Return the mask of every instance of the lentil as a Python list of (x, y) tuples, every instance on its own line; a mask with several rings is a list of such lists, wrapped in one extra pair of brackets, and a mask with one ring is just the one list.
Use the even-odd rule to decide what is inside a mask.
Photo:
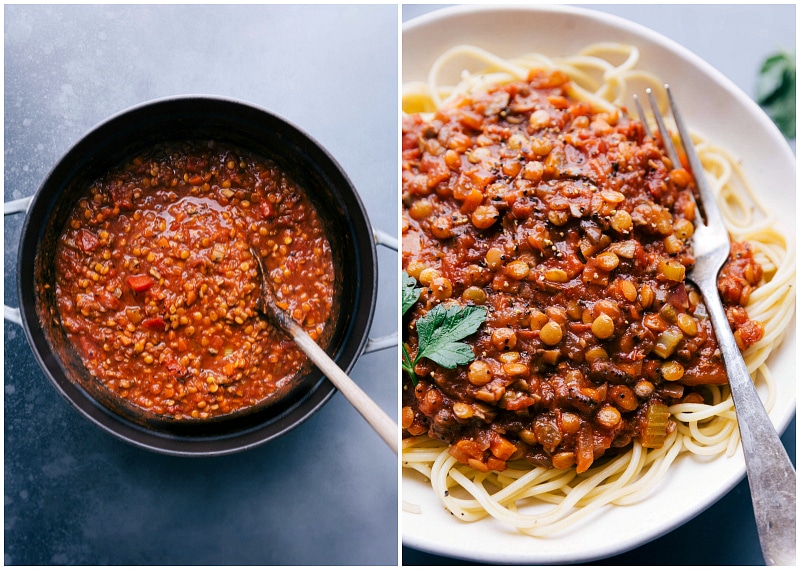
[(556, 345), (563, 339), (563, 333), (560, 326), (556, 322), (551, 320), (546, 323), (540, 330), (540, 338), (543, 343), (551, 346)]

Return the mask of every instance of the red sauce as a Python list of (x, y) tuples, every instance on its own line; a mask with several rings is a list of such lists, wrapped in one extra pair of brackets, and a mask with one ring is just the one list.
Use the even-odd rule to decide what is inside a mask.
[(162, 146), (135, 157), (96, 181), (75, 207), (65, 227), (56, 252), (56, 298), (63, 326), (90, 373), (109, 390), (141, 408), (167, 417), (204, 419), (237, 411), (258, 404), (292, 379), (307, 362), (302, 352), (258, 312), (258, 268), (252, 252), (262, 257), (280, 305), (315, 339), (321, 337), (331, 310), (334, 276), (330, 248), (317, 213), (304, 191), (273, 162), (239, 149), (211, 143), (189, 142)]
[[(558, 72), (534, 74), (529, 81), (516, 82), (466, 97), (426, 119), (412, 114), (403, 118), (403, 268), (424, 286), (420, 300), (405, 318), (404, 341), (412, 357), (418, 350), (415, 322), (437, 304), (483, 305), (488, 311), (485, 323), (468, 341), (476, 357), (470, 365), (447, 369), (423, 358), (416, 366), (417, 384), (404, 377), (402, 422), (405, 437), (426, 434), (451, 444), (451, 455), (481, 470), (504, 470), (508, 459), (523, 458), (534, 464), (585, 471), (595, 459), (638, 438), (648, 447), (659, 447), (670, 428), (665, 406), (682, 401), (704, 401), (700, 385), (728, 382), (701, 296), (684, 280), (694, 261), (691, 243), (695, 213), (692, 176), (680, 165), (672, 165), (656, 141), (646, 136), (642, 125), (619, 112), (594, 112), (587, 103), (571, 100), (563, 90), (568, 78)], [(760, 325), (748, 320), (742, 305), (760, 278), (760, 269), (747, 248), (738, 246), (720, 281), (730, 317), (744, 346), (759, 339)]]

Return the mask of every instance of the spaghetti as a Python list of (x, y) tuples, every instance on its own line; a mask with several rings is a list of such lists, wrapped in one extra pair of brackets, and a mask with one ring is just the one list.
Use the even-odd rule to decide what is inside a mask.
[[(469, 462), (444, 441), (404, 431), (403, 465), (428, 477), (435, 493), (449, 511), (466, 522), (490, 516), (533, 536), (545, 536), (565, 529), (607, 505), (629, 505), (646, 498), (681, 454), (708, 456), (732, 455), (739, 443), (733, 404), (728, 387), (718, 379), (689, 389), (700, 396), (671, 399), (668, 409), (671, 427), (660, 446), (643, 446), (641, 432), (628, 438), (622, 452), (597, 458), (555, 469), (552, 464), (534, 465), (512, 454), (495, 470), (478, 461)], [(569, 77), (562, 87), (567, 98), (588, 103), (595, 113), (615, 113), (626, 106), (628, 95), (650, 86), (664, 105), (663, 82), (653, 75), (637, 69), (638, 51), (634, 46), (606, 43), (592, 45), (573, 57), (554, 59), (536, 53), (509, 61), (472, 46), (460, 46), (446, 52), (432, 65), (427, 82), (405, 85), (403, 97), (403, 111), (430, 121), (438, 110), (460, 105), (497, 86), (528, 80), (536, 69)], [(737, 324), (759, 322), (764, 334), (741, 340), (748, 369), (761, 391), (768, 411), (774, 402), (775, 391), (767, 363), (770, 353), (779, 343), (793, 315), (795, 267), (793, 245), (777, 229), (767, 207), (759, 200), (736, 161), (719, 147), (693, 133), (694, 142), (722, 210), (733, 241), (751, 244), (753, 264), (763, 272), (757, 286), (736, 297), (746, 308), (747, 319)], [(443, 85), (440, 78), (448, 66), (465, 61), (476, 62), (487, 71), (463, 74), (456, 86)], [(414, 425), (404, 406), (404, 428)], [(412, 250), (404, 259), (404, 267), (415, 258)], [(444, 226), (432, 230), (447, 236)], [(413, 206), (413, 199), (408, 199), (406, 215)], [(685, 250), (676, 250), (675, 255), (687, 254)], [(404, 390), (412, 388), (404, 381)]]

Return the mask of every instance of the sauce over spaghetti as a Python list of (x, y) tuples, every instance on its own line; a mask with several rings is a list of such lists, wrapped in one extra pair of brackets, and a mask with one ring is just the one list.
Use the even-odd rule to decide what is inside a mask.
[[(451, 456), (481, 471), (504, 470), (508, 460), (523, 458), (535, 465), (585, 472), (596, 459), (639, 438), (644, 447), (660, 447), (673, 426), (667, 407), (678, 402), (703, 402), (702, 384), (726, 384), (725, 370), (702, 299), (685, 279), (694, 262), (691, 243), (696, 213), (692, 175), (681, 165), (673, 165), (656, 140), (647, 137), (642, 124), (617, 111), (597, 113), (589, 103), (572, 100), (565, 89), (568, 79), (562, 71), (536, 71), (525, 81), (516, 81), (462, 97), (429, 116), (403, 116), (403, 269), (424, 287), (419, 301), (404, 318), (404, 343), (412, 356), (419, 349), (415, 323), (437, 304), (480, 305), (488, 309), (485, 324), (468, 339), (476, 358), (469, 365), (448, 369), (423, 358), (416, 366), (417, 384), (404, 375), (402, 422), (404, 437), (426, 434), (449, 443)], [(729, 320), (742, 350), (763, 336), (761, 325), (748, 319), (743, 306), (762, 274), (747, 244), (734, 244), (731, 258), (718, 279)]]
[(290, 381), (307, 362), (304, 353), (258, 313), (259, 289), (258, 267), (253, 253), (263, 259), (280, 306), (318, 340), (332, 309), (333, 269), (330, 247), (314, 206), (301, 188), (272, 161), (230, 146), (196, 141), (156, 147), (134, 158), (97, 180), (75, 207), (60, 238), (56, 254), (56, 298), (63, 327), (89, 372), (110, 391), (144, 410), (176, 419), (204, 419), (238, 411), (259, 403)]

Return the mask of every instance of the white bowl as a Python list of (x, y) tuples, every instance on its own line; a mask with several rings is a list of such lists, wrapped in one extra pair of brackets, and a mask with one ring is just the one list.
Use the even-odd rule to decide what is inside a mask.
[[(651, 71), (672, 85), (688, 125), (739, 158), (746, 175), (768, 203), (774, 204), (777, 222), (794, 244), (795, 210), (795, 157), (785, 140), (763, 111), (728, 79), (698, 57), (671, 40), (637, 24), (599, 12), (562, 6), (500, 7), (465, 6), (436, 11), (411, 20), (403, 26), (402, 82), (424, 80), (434, 59), (450, 47), (467, 42), (507, 58), (533, 51), (555, 56), (573, 54), (590, 43), (612, 41), (637, 45), (641, 53), (639, 68)], [(403, 544), (435, 554), (488, 563), (573, 563), (604, 558), (632, 549), (660, 536), (691, 519), (732, 489), (744, 477), (745, 465), (740, 451), (732, 457), (719, 457), (707, 462), (687, 455), (677, 459), (662, 487), (641, 503), (625, 507), (609, 507), (566, 532), (543, 540), (526, 536), (491, 519), (464, 524), (443, 509), (426, 481), (404, 469), (402, 485), (402, 500), (418, 505), (422, 513), (402, 512)], [(795, 326), (793, 321), (784, 341), (768, 362), (778, 385), (778, 399), (770, 414), (779, 431), (784, 431), (795, 411)]]

